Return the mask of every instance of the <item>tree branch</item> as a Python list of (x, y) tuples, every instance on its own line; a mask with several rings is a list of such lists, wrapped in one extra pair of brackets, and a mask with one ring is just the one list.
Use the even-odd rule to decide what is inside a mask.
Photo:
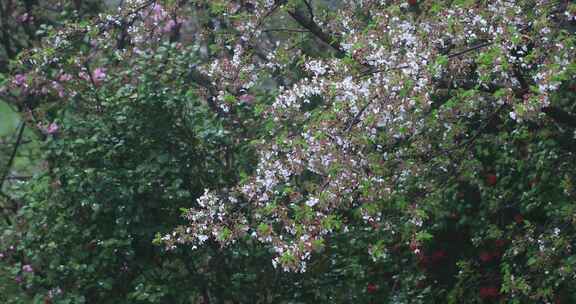
[(188, 74), (188, 79), (200, 86), (204, 88), (208, 91), (209, 97), (207, 98), (207, 102), (210, 109), (216, 113), (220, 117), (225, 116), (222, 110), (218, 106), (215, 101), (215, 99), (218, 95), (218, 91), (217, 87), (213, 85), (212, 81), (210, 78), (203, 74), (193, 67)]
[(576, 128), (576, 116), (569, 113), (557, 107), (551, 106), (546, 107), (542, 108), (542, 112), (543, 112), (548, 116), (554, 120), (555, 122), (569, 126), (573, 128)]
[(323, 31), (313, 20), (306, 17), (302, 12), (297, 10), (287, 12), (298, 24), (307, 29), (314, 35), (323, 42), (327, 44), (333, 48), (336, 52), (338, 58), (342, 58), (346, 56), (346, 52), (342, 48), (340, 42), (336, 38), (331, 36)]
[(307, 8), (311, 18), (311, 20), (314, 20), (315, 16), (314, 15), (313, 9), (311, 4), (311, 0), (310, 1), (306, 0), (304, 0), (304, 2)]
[(22, 142), (23, 135), (25, 127), (25, 123), (22, 121), (20, 124), (18, 132), (16, 141), (12, 150), (12, 152), (9, 159), (3, 174), (1, 178), (0, 179), (0, 192), (2, 189), (5, 181), (11, 169), (19, 148)]
[(471, 47), (467, 49), (461, 51), (448, 55), (448, 58), (453, 58), (458, 57), (465, 54), (479, 49), (484, 47), (489, 46), (493, 44), (493, 42), (485, 42)]

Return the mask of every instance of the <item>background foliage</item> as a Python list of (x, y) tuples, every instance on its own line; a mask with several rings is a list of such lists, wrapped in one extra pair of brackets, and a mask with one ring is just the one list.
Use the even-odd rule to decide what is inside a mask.
[(0, 141), (1, 183), (0, 301), (7, 303), (358, 303), (570, 303), (576, 301), (574, 289), (575, 161), (575, 5), (567, 1), (182, 1), (119, 1), (118, 8), (95, 1), (45, 1), (0, 2)]

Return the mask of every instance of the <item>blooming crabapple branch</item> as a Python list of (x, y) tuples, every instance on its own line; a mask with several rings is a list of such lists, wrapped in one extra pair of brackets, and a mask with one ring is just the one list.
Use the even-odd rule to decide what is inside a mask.
[[(526, 87), (517, 82), (507, 55), (516, 38), (506, 31), (510, 15), (517, 16), (517, 24), (524, 24), (523, 14), (508, 2), (496, 2), (488, 17), (468, 9), (446, 10), (445, 15), (454, 15), (455, 31), (462, 25), (461, 33), (455, 33), (444, 19), (415, 24), (410, 18), (389, 15), (388, 11), (374, 12), (383, 21), (374, 23), (376, 31), (366, 31), (354, 22), (354, 16), (335, 21), (333, 26), (344, 29), (344, 39), (334, 39), (313, 21), (303, 8), (287, 12), (297, 23), (344, 56), (348, 46), (360, 45), (361, 52), (355, 52), (355, 61), (370, 63), (370, 68), (358, 71), (336, 59), (314, 60), (305, 64), (311, 75), (281, 92), (266, 115), (278, 121), (277, 132), (287, 132), (274, 144), (263, 143), (255, 178), (240, 186), (240, 192), (256, 211), (248, 226), (253, 232), (262, 221), (262, 235), (254, 234), (258, 240), (275, 247), (278, 255), (286, 254), (285, 266), (293, 269), (295, 260), (307, 261), (310, 253), (310, 238), (323, 238), (333, 231), (317, 222), (292, 218), (286, 211), (289, 206), (308, 206), (317, 218), (346, 215), (353, 208), (374, 200), (382, 201), (397, 193), (411, 193), (406, 187), (413, 179), (435, 173), (438, 168), (427, 168), (423, 163), (432, 155), (443, 155), (433, 163), (440, 164), (443, 173), (433, 183), (452, 181), (463, 168), (461, 156), (467, 153), (467, 147), (478, 142), (513, 99)], [(425, 137), (441, 136), (451, 139), (450, 128), (464, 122), (465, 130), (457, 129), (457, 134), (471, 134), (469, 139), (437, 147)], [(472, 94), (474, 100), (466, 100), (442, 109), (429, 129), (427, 115), (455, 96), (455, 91)], [(228, 224), (196, 217), (190, 219), (192, 227), (219, 229)], [(465, 49), (451, 54), (447, 51), (440, 55), (436, 43), (443, 44), (447, 37)], [(503, 41), (479, 57), (466, 55), (492, 44), (484, 42), (470, 46), (474, 41)], [(306, 104), (317, 95), (328, 96), (325, 106), (310, 109)], [(481, 113), (480, 127), (468, 128), (467, 122)], [(506, 89), (503, 105), (492, 95), (499, 89)], [(287, 131), (281, 129), (282, 124), (295, 127)], [(290, 193), (282, 193), (282, 186), (290, 187)], [(383, 217), (370, 217), (369, 221), (382, 221)], [(446, 88), (447, 94), (439, 96), (438, 91)], [(222, 203), (214, 203), (212, 208), (218, 208)], [(304, 229), (306, 233), (299, 233), (296, 228)], [(471, 33), (479, 35), (469, 39)], [(413, 199), (421, 199), (426, 193)], [(447, 65), (445, 58), (452, 59)], [(303, 250), (296, 248), (301, 243)]]
[[(450, 59), (459, 57), (473, 51), (489, 46), (493, 44), (493, 42), (485, 42), (487, 43), (482, 43), (471, 47), (461, 51), (451, 54), (450, 53), (447, 57)], [(374, 69), (370, 69), (361, 73), (361, 74), (357, 76), (359, 78), (371, 75), (372, 74), (401, 69), (409, 68), (409, 66), (405, 65), (394, 67), (388, 68)]]

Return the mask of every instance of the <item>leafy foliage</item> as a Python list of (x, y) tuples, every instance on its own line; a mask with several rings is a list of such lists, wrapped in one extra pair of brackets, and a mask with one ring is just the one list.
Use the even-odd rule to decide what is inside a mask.
[(366, 303), (570, 303), (576, 300), (573, 289), (574, 247), (575, 120), (573, 100), (576, 96), (574, 27), (576, 8), (572, 3), (548, 1), (289, 1), (127, 1), (118, 11), (89, 21), (73, 18), (64, 26), (47, 30), (42, 47), (21, 55), (6, 89), (13, 95), (26, 121), (41, 136), (46, 169), (13, 193), (20, 206), (2, 238), (3, 272), (14, 276), (22, 293), (6, 302), (109, 303), (245, 303), (343, 302)]

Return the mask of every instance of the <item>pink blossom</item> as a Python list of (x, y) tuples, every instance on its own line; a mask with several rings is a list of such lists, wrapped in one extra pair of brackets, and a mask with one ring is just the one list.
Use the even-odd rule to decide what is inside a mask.
[(14, 85), (19, 86), (26, 86), (26, 81), (27, 77), (25, 75), (21, 74), (17, 74), (14, 76), (13, 83)]
[(172, 31), (173, 29), (177, 27), (178, 23), (172, 19), (171, 19), (167, 21), (163, 28), (163, 32), (168, 33)]
[(59, 128), (59, 126), (54, 122), (52, 122), (48, 127), (46, 131), (49, 134), (54, 134), (58, 132)]
[(57, 91), (59, 97), (62, 98), (65, 96), (65, 91), (63, 86), (59, 83), (55, 81), (53, 82), (52, 83), (52, 88)]
[(78, 77), (84, 80), (89, 81), (90, 81), (90, 76), (85, 72), (80, 72), (78, 75)]
[(67, 82), (71, 80), (72, 79), (72, 75), (68, 74), (64, 73), (66, 74), (62, 74), (58, 77), (58, 81), (63, 82)]
[(34, 271), (32, 266), (28, 264), (22, 266), (22, 271), (28, 273), (32, 273)]
[(46, 126), (45, 126), (40, 123), (39, 122), (37, 126), (43, 133), (52, 135), (57, 133), (59, 131), (59, 127), (57, 123), (53, 122)]
[(94, 71), (92, 76), (93, 78), (94, 83), (98, 85), (99, 84), (103, 81), (104, 81), (107, 75), (106, 74), (106, 69), (104, 68), (96, 68)]
[(21, 23), (25, 23), (33, 20), (33, 17), (28, 14), (29, 13), (25, 13), (16, 17), (16, 21)]
[(247, 94), (243, 94), (245, 95), (241, 95), (238, 99), (242, 102), (240, 103), (252, 104), (254, 102), (255, 98), (253, 95)]
[(159, 4), (155, 4), (152, 8), (151, 17), (153, 22), (158, 22), (165, 18), (166, 14), (166, 12), (163, 7), (163, 6)]

